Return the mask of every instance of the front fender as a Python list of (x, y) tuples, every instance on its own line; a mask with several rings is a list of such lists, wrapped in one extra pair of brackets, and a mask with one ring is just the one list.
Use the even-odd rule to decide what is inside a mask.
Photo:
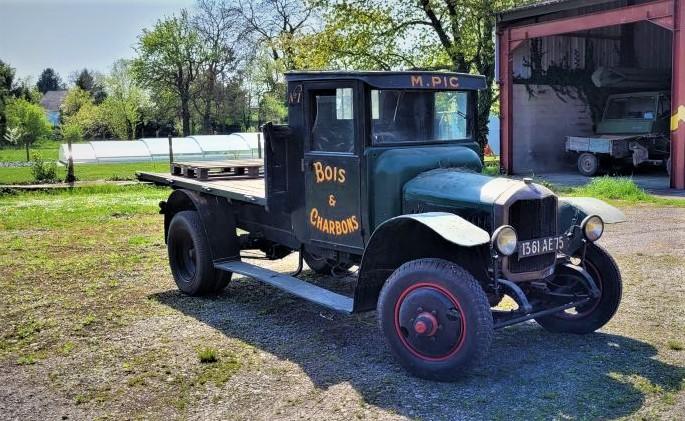
[[(558, 232), (563, 233), (568, 232), (571, 227), (580, 225), (584, 218), (591, 215), (597, 215), (607, 224), (621, 223), (626, 221), (625, 215), (618, 209), (596, 198), (584, 197), (563, 197), (558, 199)], [(576, 235), (568, 244), (565, 250), (566, 254), (573, 255), (582, 245), (582, 235)]]
[(375, 309), (379, 293), (387, 277), (405, 262), (422, 258), (441, 258), (458, 263), (478, 277), (478, 270), (486, 270), (476, 249), (489, 243), (490, 237), (486, 231), (458, 216), (450, 213), (430, 213), (403, 215), (387, 220), (374, 231), (364, 252), (355, 289), (355, 312)]
[(595, 215), (600, 216), (606, 224), (612, 224), (626, 221), (625, 215), (618, 209), (598, 199), (589, 197), (560, 197), (558, 202), (559, 204), (559, 227), (565, 229), (569, 227), (575, 217), (579, 224), (585, 216)]

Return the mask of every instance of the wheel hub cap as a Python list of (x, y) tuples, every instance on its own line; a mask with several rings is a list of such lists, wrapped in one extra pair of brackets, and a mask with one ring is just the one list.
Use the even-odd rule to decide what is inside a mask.
[(438, 326), (438, 321), (436, 317), (431, 313), (423, 312), (416, 317), (414, 324), (414, 330), (418, 335), (425, 336), (433, 336), (437, 332)]
[(437, 360), (449, 357), (458, 349), (463, 339), (463, 327), (461, 314), (455, 301), (436, 287), (427, 286), (414, 288), (403, 295), (398, 302), (396, 308), (396, 326), (402, 341), (409, 350), (419, 357), (429, 360)]

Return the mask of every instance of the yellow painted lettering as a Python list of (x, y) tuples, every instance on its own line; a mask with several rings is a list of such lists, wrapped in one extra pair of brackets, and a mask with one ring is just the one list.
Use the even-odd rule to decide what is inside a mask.
[(315, 179), (317, 184), (323, 182), (324, 180), (324, 173), (323, 166), (321, 162), (316, 162), (313, 164), (315, 175)]
[(412, 75), (411, 78), (411, 83), (412, 87), (423, 87), (423, 80), (421, 75)]

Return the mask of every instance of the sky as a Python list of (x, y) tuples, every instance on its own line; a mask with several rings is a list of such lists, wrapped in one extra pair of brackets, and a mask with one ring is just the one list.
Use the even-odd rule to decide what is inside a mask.
[(24, 78), (28, 76), (35, 82), (44, 68), (51, 67), (57, 71), (64, 81), (68, 82), (70, 73), (86, 68), (105, 73), (109, 70), (113, 62), (121, 58), (132, 58), (135, 54), (133, 48), (142, 29), (152, 27), (158, 19), (177, 13), (181, 8), (192, 8), (195, 0), (0, 0), (0, 59), (14, 67), (18, 77)]

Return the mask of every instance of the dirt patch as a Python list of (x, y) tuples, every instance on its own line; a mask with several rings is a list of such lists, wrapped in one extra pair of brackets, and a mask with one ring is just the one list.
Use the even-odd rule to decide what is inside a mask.
[[(378, 332), (374, 313), (346, 316), (328, 311), (247, 279), (235, 279), (220, 297), (192, 298), (178, 293), (166, 267), (160, 217), (149, 211), (123, 221), (106, 213), (77, 228), (76, 234), (55, 245), (41, 238), (62, 238), (70, 231), (56, 226), (40, 233), (21, 229), (0, 231), (0, 285), (4, 290), (0, 308), (4, 322), (0, 347), (0, 413), (4, 419), (91, 419), (95, 418), (212, 419), (514, 419), (681, 418), (685, 405), (685, 351), (675, 349), (685, 341), (685, 283), (685, 208), (636, 207), (625, 210), (630, 222), (609, 227), (602, 243), (614, 254), (622, 270), (625, 284), (623, 303), (617, 315), (603, 331), (587, 336), (553, 335), (532, 322), (498, 331), (487, 361), (458, 383), (434, 383), (410, 377), (393, 360)], [(349, 279), (324, 278), (306, 273), (312, 281), (349, 292)], [(293, 255), (280, 262), (259, 263), (281, 271), (294, 270), (297, 261)], [(208, 349), (217, 357), (215, 362), (202, 362), (197, 352)], [(20, 241), (24, 234), (33, 236), (30, 244)]]

